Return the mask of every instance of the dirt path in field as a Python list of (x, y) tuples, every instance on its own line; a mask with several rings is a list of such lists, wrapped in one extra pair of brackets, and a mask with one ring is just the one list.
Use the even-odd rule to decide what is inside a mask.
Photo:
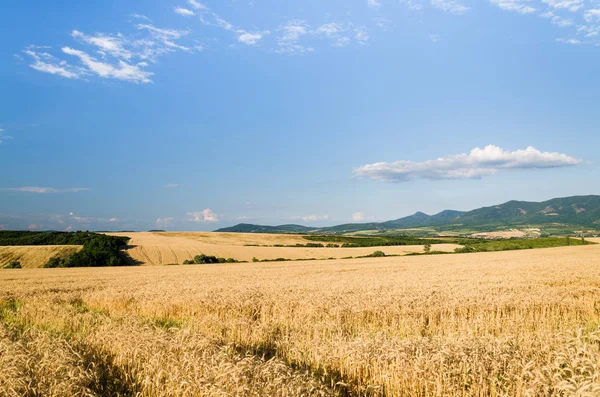
[[(250, 261), (254, 258), (261, 259), (275, 259), (279, 258), (294, 259), (318, 259), (355, 257), (368, 255), (379, 249), (389, 255), (403, 255), (416, 252), (423, 252), (423, 246), (399, 246), (344, 248), (267, 247), (262, 245), (283, 245), (306, 244), (312, 242), (298, 235), (257, 234), (229, 233), (192, 233), (138, 232), (136, 233), (110, 233), (114, 235), (131, 237), (128, 253), (133, 259), (147, 265), (163, 265), (179, 263), (196, 255), (203, 254), (236, 259), (242, 261)], [(454, 244), (440, 244), (432, 246), (432, 250), (451, 252), (459, 246)]]

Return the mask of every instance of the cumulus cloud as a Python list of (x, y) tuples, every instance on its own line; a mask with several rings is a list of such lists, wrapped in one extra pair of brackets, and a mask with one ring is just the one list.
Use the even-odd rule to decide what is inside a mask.
[(456, 14), (463, 14), (470, 10), (470, 8), (464, 5), (456, 0), (431, 0), (431, 5), (436, 8), (440, 9), (444, 11)]
[(264, 35), (270, 33), (267, 31), (268, 32), (257, 33), (259, 32), (253, 33), (247, 32), (243, 30), (239, 30), (237, 31), (238, 35), (238, 41), (244, 44), (249, 45), (254, 45), (263, 38)]
[(522, 14), (529, 14), (533, 13), (537, 11), (537, 9), (531, 5), (531, 0), (491, 0), (491, 3), (494, 4), (500, 8), (507, 11), (516, 12)]
[(560, 153), (542, 152), (532, 147), (523, 150), (507, 151), (493, 145), (489, 145), (484, 148), (475, 148), (468, 154), (458, 154), (422, 162), (406, 161), (399, 161), (391, 163), (383, 162), (364, 165), (354, 170), (354, 175), (387, 182), (402, 182), (416, 179), (437, 180), (466, 179), (476, 179), (486, 176), (493, 175), (503, 170), (554, 168), (572, 166), (583, 163), (581, 160)]
[(197, 212), (189, 212), (188, 211), (187, 216), (189, 216), (193, 222), (203, 222), (214, 223), (219, 222), (220, 219), (219, 216), (210, 209), (204, 209), (203, 211)]
[(600, 22), (600, 9), (589, 9), (591, 10), (586, 10), (584, 14), (584, 18), (588, 23), (595, 22)]
[(61, 189), (49, 187), (38, 187), (28, 186), (25, 187), (0, 188), (0, 190), (4, 191), (23, 192), (28, 193), (45, 194), (68, 193), (87, 191), (92, 190), (88, 188), (71, 188)]

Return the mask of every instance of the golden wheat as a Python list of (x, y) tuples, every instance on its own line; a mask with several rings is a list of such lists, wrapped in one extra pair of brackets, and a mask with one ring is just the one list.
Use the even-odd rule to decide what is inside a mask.
[(32, 269), (0, 271), (0, 395), (89, 396), (117, 395), (163, 396), (600, 396), (600, 247), (588, 246), (513, 252), (415, 257), (374, 258), (340, 261), (90, 269)]
[[(130, 247), (127, 252), (133, 259), (145, 265), (153, 265), (182, 264), (184, 260), (190, 259), (199, 254), (214, 255), (226, 258), (232, 258), (242, 261), (250, 261), (254, 258), (271, 260), (276, 258), (297, 259), (319, 259), (353, 257), (363, 256), (371, 254), (376, 250), (381, 249), (388, 255), (404, 255), (410, 253), (423, 252), (423, 246), (388, 246), (380, 248), (374, 247), (346, 248), (273, 247), (276, 245), (286, 245), (305, 244), (311, 242), (298, 235), (268, 234), (220, 233), (144, 232), (135, 233), (110, 233), (114, 235), (131, 236)], [(452, 252), (460, 246), (455, 244), (436, 244), (432, 248), (437, 251)]]

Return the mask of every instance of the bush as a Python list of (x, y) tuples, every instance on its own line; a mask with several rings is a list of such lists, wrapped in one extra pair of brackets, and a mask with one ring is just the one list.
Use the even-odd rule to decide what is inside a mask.
[(330, 243), (325, 246), (328, 248), (339, 248), (339, 245), (337, 244)]
[(427, 255), (428, 254), (431, 252), (432, 245), (430, 244), (425, 244), (424, 247), (424, 251)]
[(8, 264), (3, 267), (5, 269), (21, 269), (22, 267), (19, 260), (17, 259), (13, 259), (15, 260), (11, 260)]
[(384, 252), (380, 251), (376, 251), (374, 252), (370, 255), (368, 256), (371, 257), (384, 257), (387, 255)]
[(470, 246), (468, 245), (461, 248), (457, 248), (455, 249), (455, 253), (471, 253), (478, 252), (477, 248), (473, 247), (475, 246)]

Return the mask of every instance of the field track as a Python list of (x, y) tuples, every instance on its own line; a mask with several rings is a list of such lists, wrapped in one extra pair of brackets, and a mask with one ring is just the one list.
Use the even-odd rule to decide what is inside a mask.
[[(274, 259), (278, 258), (295, 259), (319, 259), (353, 257), (368, 255), (379, 249), (389, 255), (404, 255), (408, 253), (424, 251), (422, 246), (398, 246), (351, 248), (319, 248), (271, 247), (276, 244), (285, 245), (305, 244), (312, 242), (297, 235), (248, 234), (228, 233), (167, 233), (137, 232), (135, 233), (109, 233), (113, 235), (127, 236), (132, 238), (128, 252), (133, 259), (142, 264), (153, 266), (182, 263), (187, 259), (191, 259), (196, 255), (203, 254), (236, 259), (242, 261), (250, 261), (254, 258), (263, 259)], [(451, 252), (459, 246), (454, 244), (441, 244), (432, 246), (434, 250)]]

